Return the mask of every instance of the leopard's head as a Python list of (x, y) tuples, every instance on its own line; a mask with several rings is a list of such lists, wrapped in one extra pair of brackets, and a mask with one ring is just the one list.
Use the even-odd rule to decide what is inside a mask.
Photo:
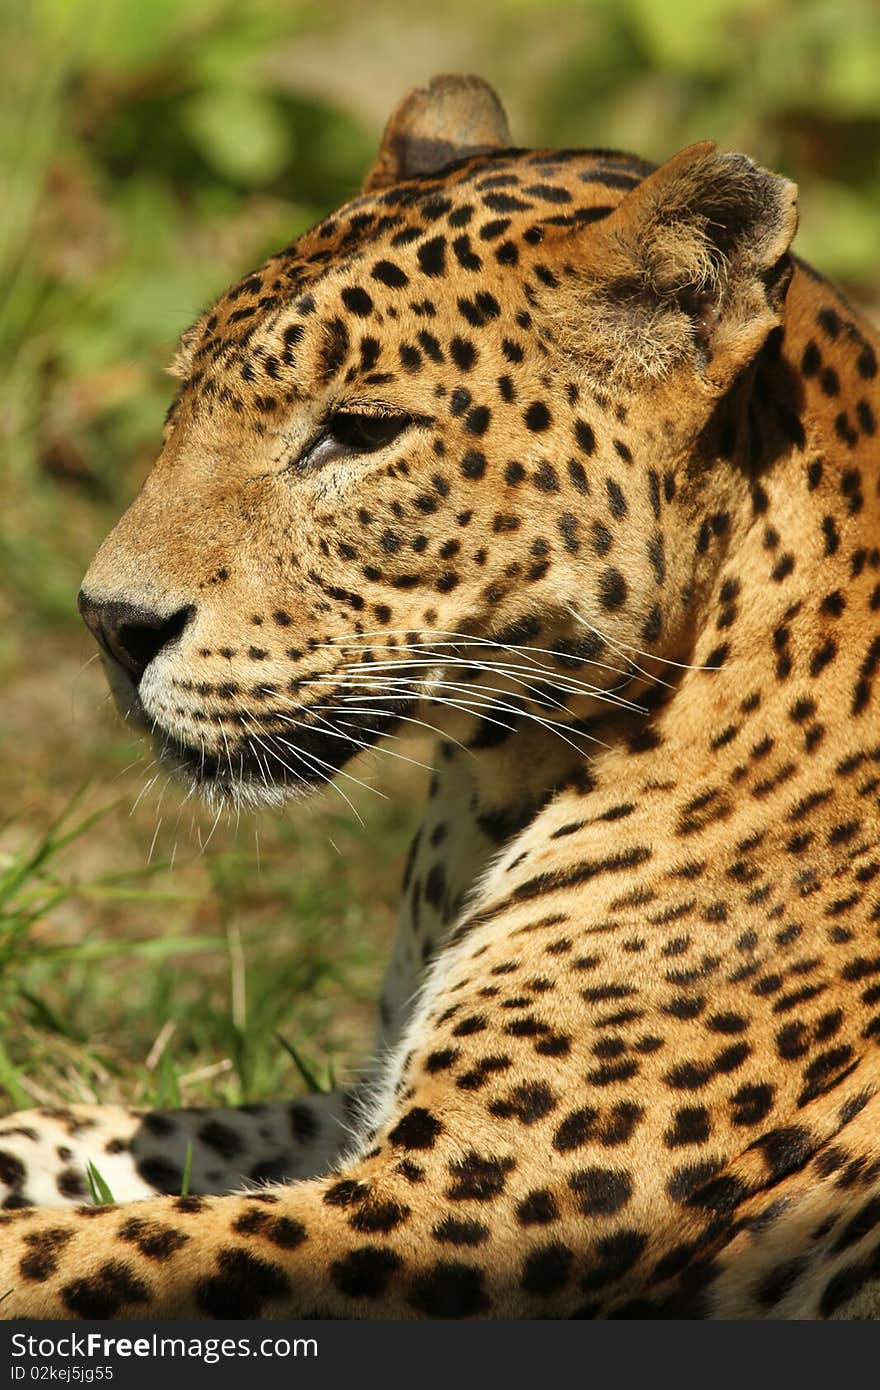
[(713, 582), (734, 499), (749, 484), (735, 460), (728, 403), (779, 323), (795, 217), (792, 185), (708, 144), (690, 147), (657, 169), (615, 152), (514, 150), (495, 94), (476, 78), (439, 78), (404, 101), (392, 117), (364, 192), (238, 283), (184, 334), (173, 370), (183, 383), (169, 416), (162, 452), (142, 491), (99, 550), (79, 595), (82, 615), (101, 645), (111, 685), (124, 714), (152, 731), (161, 755), (216, 794), (270, 801), (329, 777), (364, 746), (418, 721), (472, 743), (492, 741), (530, 719), (580, 730), (609, 700), (626, 709), (652, 661), (688, 652), (701, 593)]

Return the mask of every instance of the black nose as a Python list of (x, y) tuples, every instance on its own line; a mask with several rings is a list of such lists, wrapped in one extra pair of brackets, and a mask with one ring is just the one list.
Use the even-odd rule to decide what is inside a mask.
[(81, 590), (77, 602), (81, 616), (101, 647), (117, 661), (137, 684), (155, 656), (181, 633), (195, 612), (194, 606), (187, 606), (168, 616), (150, 612), (124, 602), (92, 600)]

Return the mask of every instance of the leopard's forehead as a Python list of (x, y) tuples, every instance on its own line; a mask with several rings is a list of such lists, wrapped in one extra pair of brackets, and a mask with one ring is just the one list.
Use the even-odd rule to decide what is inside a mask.
[(399, 291), (400, 306), (389, 317), (433, 318), (446, 269), (486, 274), (517, 270), (522, 251), (540, 244), (550, 228), (576, 230), (602, 220), (654, 167), (645, 160), (626, 153), (607, 150), (509, 150), (460, 161), (435, 174), (411, 179), (382, 191), (355, 197), (235, 284), (183, 336), (173, 371), (195, 388), (216, 377), (216, 368), (238, 364), (245, 381), (253, 381), (256, 373), (277, 379), (292, 362), (292, 349), (312, 319), (331, 299), (339, 318), (362, 322), (372, 312), (371, 286)]

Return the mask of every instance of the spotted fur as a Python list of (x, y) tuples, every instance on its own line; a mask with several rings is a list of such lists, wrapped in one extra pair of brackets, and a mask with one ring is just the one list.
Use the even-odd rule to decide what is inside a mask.
[[(795, 222), (792, 185), (710, 145), (693, 146), (658, 169), (617, 152), (513, 150), (496, 97), (475, 79), (444, 78), (410, 97), (393, 117), (366, 191), (235, 286), (184, 337), (175, 369), (182, 382), (156, 469), (93, 563), (80, 600), (124, 712), (153, 730), (161, 754), (215, 800), (279, 801), (339, 772), (360, 748), (426, 725), (437, 733), (436, 772), (405, 876), (401, 930), (383, 997), (379, 1058), (359, 1094), (242, 1112), (155, 1114), (84, 1108), (12, 1117), (0, 1136), (0, 1175), (9, 1190), (0, 1257), (7, 1316), (865, 1317), (877, 1313), (880, 1272), (880, 821), (880, 591), (877, 336), (834, 288), (789, 253)], [(84, 1206), (81, 1173), (89, 1156), (109, 1175), (121, 1205)], [(187, 1140), (194, 1142), (194, 1195), (174, 1197)]]

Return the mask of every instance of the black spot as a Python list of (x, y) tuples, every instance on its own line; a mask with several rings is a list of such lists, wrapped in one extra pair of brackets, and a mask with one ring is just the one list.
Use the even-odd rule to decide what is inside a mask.
[(486, 240), (491, 240), (496, 238), (504, 233), (510, 225), (510, 218), (498, 218), (486, 222), (480, 229), (480, 238)]
[(346, 358), (349, 347), (349, 334), (345, 324), (340, 318), (336, 318), (324, 325), (321, 358), (321, 369), (324, 380), (329, 380), (338, 370)]
[(182, 1172), (180, 1167), (162, 1157), (147, 1157), (137, 1161), (136, 1165), (138, 1173), (156, 1192), (172, 1195), (180, 1193)]
[(168, 1116), (159, 1112), (151, 1112), (143, 1117), (142, 1122), (144, 1128), (150, 1133), (164, 1139), (176, 1131), (176, 1123)]
[(412, 1304), (428, 1317), (448, 1318), (473, 1316), (486, 1311), (489, 1306), (489, 1300), (483, 1288), (483, 1272), (477, 1267), (455, 1262), (440, 1261), (436, 1263), (430, 1271), (414, 1280), (412, 1292)]
[(21, 1260), (19, 1268), (23, 1277), (34, 1282), (43, 1282), (57, 1271), (57, 1257), (73, 1236), (73, 1231), (62, 1228), (50, 1228), (44, 1230), (28, 1233), (24, 1237), (24, 1242), (29, 1248), (28, 1254)]
[(580, 543), (578, 537), (579, 522), (577, 517), (571, 512), (566, 511), (561, 514), (557, 523), (562, 536), (565, 549), (571, 554), (578, 554), (580, 550)]
[(10, 1188), (19, 1188), (25, 1183), (26, 1171), (24, 1166), (18, 1158), (8, 1152), (0, 1151), (0, 1181)]
[(802, 1167), (811, 1155), (813, 1147), (809, 1132), (804, 1128), (797, 1125), (774, 1130), (764, 1135), (754, 1143), (752, 1147), (762, 1152), (766, 1162), (770, 1179), (775, 1182)]
[(611, 1215), (624, 1208), (632, 1194), (632, 1183), (629, 1175), (625, 1170), (588, 1167), (574, 1172), (569, 1178), (569, 1185), (578, 1197), (581, 1211), (586, 1215)]
[(339, 1291), (351, 1297), (378, 1297), (384, 1290), (391, 1275), (402, 1267), (402, 1260), (391, 1248), (379, 1246), (367, 1246), (360, 1249), (352, 1251), (341, 1260), (331, 1263), (330, 1272), (332, 1283)]
[(198, 1138), (208, 1147), (212, 1149), (226, 1159), (236, 1158), (242, 1151), (244, 1146), (240, 1135), (231, 1127), (213, 1119), (203, 1125), (198, 1133)]
[(606, 1148), (613, 1147), (627, 1143), (644, 1115), (643, 1108), (631, 1102), (620, 1102), (603, 1114), (598, 1133), (599, 1142)]
[(586, 473), (582, 464), (577, 459), (569, 459), (567, 466), (570, 480), (576, 491), (583, 495), (589, 494), (589, 485)]
[[(869, 1263), (865, 1262), (860, 1264), (847, 1266), (837, 1272), (826, 1285), (819, 1303), (819, 1313), (824, 1318), (830, 1318), (839, 1306), (857, 1293), (868, 1279), (876, 1278), (876, 1274)], [(877, 1262), (876, 1257), (872, 1264)]]
[(613, 567), (608, 567), (601, 573), (599, 581), (599, 602), (606, 611), (614, 611), (621, 607), (627, 598), (627, 586), (624, 577), (619, 570)]
[(458, 1037), (469, 1036), (486, 1030), (486, 1021), (484, 1016), (480, 1015), (471, 1015), (461, 1020), (452, 1030), (453, 1036)]
[(433, 1228), (432, 1235), (438, 1242), (464, 1246), (475, 1246), (483, 1243), (490, 1237), (489, 1227), (475, 1220), (457, 1220), (451, 1216), (447, 1216)]
[(491, 417), (491, 413), (487, 406), (475, 406), (468, 413), (465, 420), (465, 427), (469, 433), (480, 436), (484, 434), (488, 428)]
[(625, 495), (617, 482), (609, 476), (606, 480), (606, 486), (611, 514), (616, 519), (622, 519), (627, 513), (628, 507)]
[(412, 1109), (403, 1117), (389, 1134), (389, 1141), (408, 1150), (418, 1150), (431, 1149), (442, 1132), (442, 1125), (429, 1111), (421, 1106)]
[(833, 1251), (837, 1253), (860, 1241), (866, 1235), (880, 1222), (880, 1197), (875, 1196), (869, 1199), (856, 1213), (841, 1231), (834, 1243)]
[(373, 301), (367, 292), (360, 287), (347, 287), (342, 291), (341, 298), (347, 309), (359, 317), (369, 316), (373, 308)]
[(372, 278), (392, 288), (400, 288), (408, 284), (408, 278), (404, 271), (394, 263), (384, 259), (377, 262), (372, 269)]
[(307, 1102), (295, 1102), (289, 1106), (289, 1119), (291, 1134), (298, 1144), (307, 1144), (313, 1140), (318, 1131), (318, 1125), (315, 1115)]
[(500, 1158), (481, 1155), (472, 1151), (463, 1158), (450, 1163), (449, 1172), (453, 1180), (446, 1194), (451, 1200), (466, 1200), (491, 1201), (503, 1191), (507, 1175), (516, 1165), (512, 1158)]
[(80, 1198), (86, 1196), (86, 1185), (82, 1174), (74, 1168), (66, 1168), (59, 1173), (56, 1181), (56, 1185), (60, 1194), (68, 1198)]
[(654, 605), (650, 611), (642, 627), (642, 637), (645, 642), (651, 644), (656, 642), (662, 634), (662, 613), (659, 605)]
[(119, 1228), (118, 1235), (124, 1241), (135, 1244), (142, 1254), (148, 1258), (161, 1262), (169, 1258), (186, 1243), (189, 1237), (171, 1227), (164, 1226), (157, 1222), (143, 1220), (139, 1218), (130, 1218)]
[(446, 241), (443, 236), (437, 236), (422, 243), (418, 249), (417, 258), (421, 269), (426, 276), (440, 276), (444, 274), (445, 268)]
[(546, 1224), (556, 1219), (559, 1214), (557, 1203), (552, 1193), (547, 1189), (534, 1189), (525, 1196), (518, 1204), (516, 1208), (516, 1218), (522, 1225), (535, 1225)]
[(606, 555), (614, 542), (610, 531), (602, 522), (594, 521), (592, 528), (592, 541), (593, 547), (599, 555)]
[[(453, 243), (453, 250), (457, 260), (464, 270), (477, 271), (482, 268), (482, 260), (472, 249), (469, 236), (464, 234), (455, 239)], [(449, 219), (452, 225), (459, 225), (453, 222), (454, 215)]]
[(559, 1126), (554, 1134), (553, 1145), (558, 1152), (567, 1152), (582, 1146), (594, 1137), (596, 1122), (600, 1113), (592, 1107), (584, 1107), (571, 1112)]
[(469, 371), (473, 366), (477, 356), (477, 350), (472, 342), (459, 336), (454, 336), (451, 341), (449, 347), (450, 354), (455, 365), (462, 371)]
[(506, 1098), (494, 1101), (489, 1107), (490, 1113), (500, 1118), (517, 1118), (525, 1125), (531, 1124), (542, 1118), (556, 1106), (556, 1099), (551, 1088), (545, 1082), (527, 1082), (515, 1087)]
[(551, 423), (551, 415), (546, 405), (540, 401), (535, 401), (528, 406), (524, 413), (524, 419), (526, 426), (530, 431), (538, 433), (546, 431)]
[(709, 1138), (710, 1130), (709, 1112), (705, 1107), (699, 1106), (681, 1107), (675, 1114), (673, 1125), (665, 1132), (664, 1140), (668, 1147), (675, 1147), (703, 1143)]
[(464, 455), (461, 465), (461, 471), (464, 477), (476, 481), (483, 477), (486, 467), (486, 457), (480, 450), (470, 449)]
[(795, 1285), (808, 1266), (805, 1260), (796, 1258), (788, 1261), (774, 1268), (771, 1273), (762, 1279), (756, 1290), (756, 1298), (762, 1307), (771, 1307), (777, 1304)]
[(583, 1288), (590, 1290), (601, 1288), (629, 1271), (639, 1258), (648, 1243), (646, 1235), (636, 1230), (621, 1230), (612, 1235), (601, 1238), (595, 1243), (596, 1266), (589, 1271), (583, 1280)]
[(575, 436), (579, 447), (588, 455), (592, 455), (595, 450), (595, 435), (590, 425), (581, 419), (577, 419), (575, 425)]
[(569, 1280), (573, 1258), (571, 1250), (560, 1243), (551, 1243), (532, 1251), (524, 1262), (520, 1285), (525, 1291), (546, 1297), (564, 1287)]
[(525, 470), (520, 462), (512, 461), (506, 465), (505, 472), (505, 479), (508, 484), (514, 486), (521, 482), (525, 475)]
[(368, 1190), (365, 1185), (357, 1181), (349, 1179), (341, 1179), (325, 1191), (323, 1198), (324, 1204), (346, 1208), (364, 1200), (368, 1194)]
[(833, 367), (828, 366), (821, 370), (819, 379), (821, 388), (824, 394), (830, 397), (834, 397), (838, 395), (840, 391), (840, 382), (838, 374)]
[(535, 485), (544, 493), (554, 493), (560, 490), (559, 476), (550, 461), (544, 460), (536, 468), (533, 477)]
[(460, 1052), (455, 1048), (447, 1048), (431, 1052), (426, 1059), (425, 1064), (426, 1070), (431, 1074), (450, 1068), (458, 1058)]
[(690, 1203), (695, 1193), (717, 1175), (720, 1165), (717, 1161), (706, 1161), (684, 1165), (675, 1170), (667, 1183), (667, 1192), (674, 1201), (686, 1204)]
[(382, 1202), (378, 1201), (368, 1201), (360, 1205), (348, 1223), (352, 1228), (362, 1233), (375, 1234), (379, 1233), (386, 1234), (395, 1229), (406, 1220), (410, 1213), (410, 1207), (393, 1201)]
[(148, 1286), (134, 1274), (130, 1266), (115, 1260), (104, 1264), (93, 1275), (75, 1280), (61, 1289), (62, 1300), (69, 1310), (84, 1319), (105, 1319), (114, 1317), (125, 1305), (146, 1302), (150, 1293)]
[(808, 377), (815, 376), (821, 364), (821, 355), (815, 342), (810, 340), (803, 352), (801, 362), (801, 369), (803, 374)]
[(437, 363), (441, 363), (444, 359), (442, 350), (438, 341), (434, 336), (425, 330), (421, 330), (418, 335), (419, 342), (426, 353), (431, 360)]
[(446, 879), (445, 870), (441, 861), (432, 866), (426, 877), (424, 891), (425, 901), (432, 907), (436, 909), (441, 908), (446, 887)]
[(510, 1057), (502, 1056), (488, 1056), (479, 1059), (473, 1068), (461, 1074), (456, 1080), (456, 1084), (459, 1089), (470, 1090), (478, 1090), (482, 1088), (493, 1073), (507, 1070), (511, 1065)]
[(203, 1210), (206, 1204), (203, 1197), (192, 1195), (178, 1197), (173, 1204), (175, 1210), (188, 1215), (195, 1214)]
[(415, 372), (419, 370), (422, 364), (422, 356), (420, 351), (411, 344), (400, 344), (398, 352), (401, 364), (406, 371)]

